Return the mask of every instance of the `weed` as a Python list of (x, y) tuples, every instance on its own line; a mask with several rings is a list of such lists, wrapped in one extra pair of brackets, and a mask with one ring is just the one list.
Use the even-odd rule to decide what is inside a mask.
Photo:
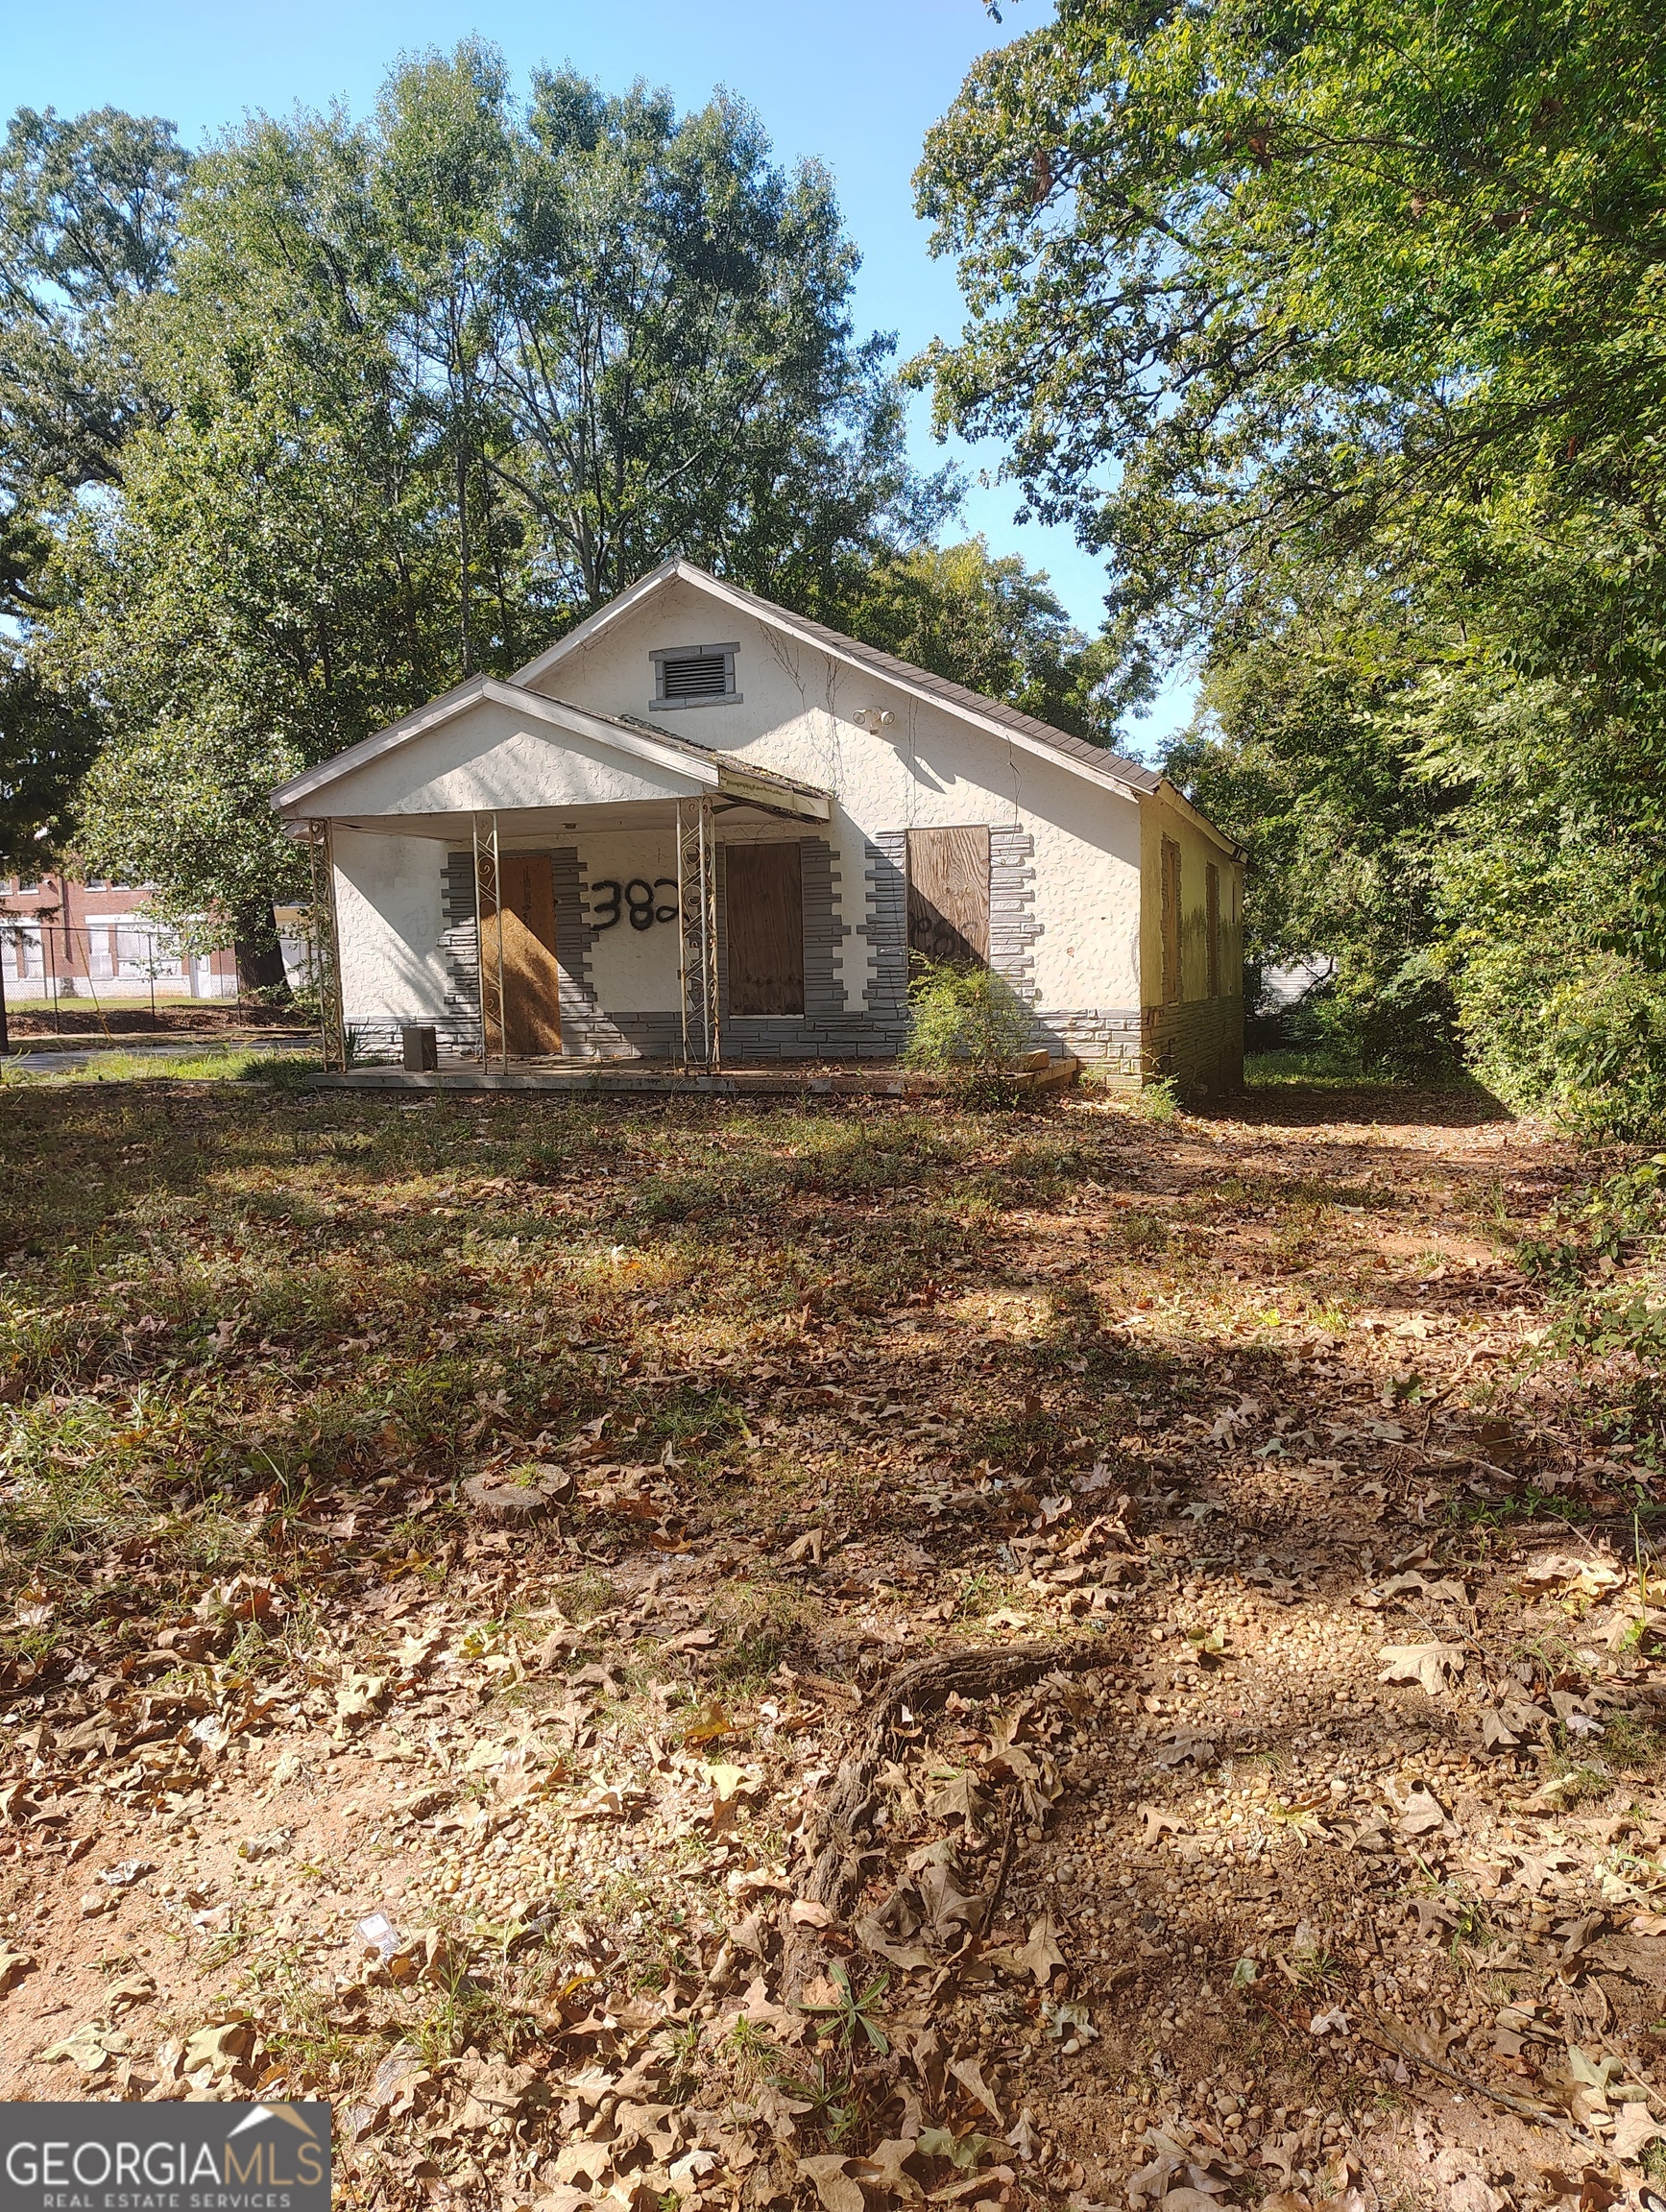
[(986, 966), (958, 967), (946, 962), (920, 961), (909, 984), (910, 1032), (904, 1058), (910, 1067), (974, 1079), (997, 1077), (1027, 1049), (1031, 1014), (1010, 986)]
[(831, 1970), (831, 1979), (836, 1993), (833, 2006), (804, 2006), (799, 2008), (820, 2022), (824, 2022), (833, 2040), (848, 2053), (859, 2035), (865, 2036), (867, 2043), (881, 2056), (889, 2056), (890, 2042), (878, 2021), (877, 2005), (889, 1984), (890, 1974), (882, 1972), (858, 1992), (842, 1963), (834, 1963)]
[(724, 1636), (724, 1647), (714, 1671), (717, 1679), (733, 1688), (761, 1687), (787, 1656), (805, 1641), (818, 1615), (818, 1607), (791, 1585), (747, 1577), (724, 1584), (707, 1608), (705, 1620)]
[(609, 1576), (599, 1569), (591, 1568), (574, 1576), (555, 1582), (550, 1593), (556, 1606), (572, 1623), (582, 1624), (608, 1610), (616, 1602), (615, 1585)]
[(769, 2084), (786, 2096), (801, 2101), (808, 2109), (805, 2116), (808, 2125), (824, 2137), (831, 2149), (838, 2151), (851, 2142), (860, 2118), (859, 2103), (853, 2093), (853, 2083), (848, 2064), (841, 2065), (826, 2056), (816, 2058), (802, 2076), (788, 2074), (777, 2068), (766, 2075)]
[(1554, 1790), (1556, 1804), (1565, 1811), (1581, 1804), (1600, 1801), (1608, 1795), (1613, 1786), (1611, 1776), (1600, 1766), (1575, 1761), (1558, 1753), (1551, 1758), (1552, 1775), (1546, 1793)]
[(1601, 1741), (1603, 1762), (1623, 1774), (1654, 1777), (1666, 1767), (1666, 1738), (1660, 1730), (1624, 1712), (1612, 1712), (1606, 1717)]
[(1172, 1077), (1164, 1077), (1145, 1085), (1128, 1095), (1128, 1111), (1137, 1118), (1154, 1124), (1170, 1124), (1179, 1117), (1180, 1104), (1177, 1081)]

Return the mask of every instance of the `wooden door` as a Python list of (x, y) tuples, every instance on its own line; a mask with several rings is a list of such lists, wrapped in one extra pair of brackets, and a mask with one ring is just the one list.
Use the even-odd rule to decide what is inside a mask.
[(985, 825), (908, 831), (907, 836), (907, 926), (910, 950), (925, 959), (960, 966), (986, 965), (989, 957), (990, 836)]
[(504, 1021), (509, 1055), (519, 1057), (556, 1055), (562, 1051), (552, 862), (547, 854), (507, 854), (499, 856), (501, 914), (486, 899), (482, 918), (488, 1051), (495, 1054), (500, 1050), (496, 983), (499, 936), (501, 932)]
[(801, 1016), (805, 1009), (805, 961), (801, 847), (796, 841), (752, 845), (729, 844), (724, 847), (726, 888), (725, 910), (730, 1017), (777, 1015)]

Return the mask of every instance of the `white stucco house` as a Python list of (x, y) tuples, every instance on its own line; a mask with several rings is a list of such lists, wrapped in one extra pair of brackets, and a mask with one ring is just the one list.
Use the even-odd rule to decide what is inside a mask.
[(905, 1042), (912, 954), (985, 960), (1032, 1009), (1032, 1041), (1129, 1083), (1170, 1071), (1196, 1089), (1232, 1089), (1242, 1077), (1242, 854), (1170, 784), (1147, 769), (805, 618), (679, 560), (647, 576), (504, 681), (480, 675), (279, 788), (272, 803), (315, 854), (318, 904), (340, 990), (335, 1016), (363, 1050), (396, 1049), (402, 1026), (433, 1024), (443, 1053), (532, 1066), (639, 1059), (735, 1066), (895, 1057)]

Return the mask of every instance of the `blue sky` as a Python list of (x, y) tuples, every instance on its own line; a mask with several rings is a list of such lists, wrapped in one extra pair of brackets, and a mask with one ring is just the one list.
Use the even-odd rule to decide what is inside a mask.
[[(341, 100), (362, 113), (397, 57), (479, 32), (501, 47), (522, 85), (534, 64), (569, 61), (612, 89), (640, 77), (696, 106), (720, 83), (759, 109), (782, 160), (815, 155), (831, 167), (848, 228), (864, 253), (856, 307), (861, 327), (897, 330), (902, 354), (958, 329), (962, 314), (952, 264), (929, 257), (927, 228), (913, 214), (910, 180), (928, 127), (945, 111), (977, 55), (1042, 19), (1046, 0), (1010, 0), (998, 26), (978, 0), (864, 0), (766, 5), (763, 0), (609, 0), (584, 7), (519, 0), (245, 0), (70, 1), (26, 8), (13, 2), (0, 45), (0, 113), (25, 104), (73, 112), (107, 104), (169, 117), (191, 143), (258, 108), (277, 112)], [(1017, 525), (1014, 487), (972, 485), (966, 519), (995, 546), (1046, 567), (1074, 618), (1091, 632), (1102, 619), (1103, 571), (1064, 530)], [(1144, 746), (1187, 719), (1190, 687), (1178, 683), (1135, 733)], [(928, 434), (924, 401), (915, 408), (915, 456), (928, 467), (944, 457)], [(998, 467), (1000, 451), (950, 446), (973, 475)]]

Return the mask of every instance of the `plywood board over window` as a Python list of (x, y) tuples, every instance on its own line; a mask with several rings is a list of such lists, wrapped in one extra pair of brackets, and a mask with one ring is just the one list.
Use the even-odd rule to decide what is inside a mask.
[(548, 854), (504, 854), (498, 861), (500, 911), (486, 898), (481, 918), (486, 991), (487, 1048), (492, 1055), (505, 1049), (497, 1035), (496, 979), (499, 937), (501, 932), (504, 1019), (508, 1054), (520, 1057), (558, 1055), (562, 1050), (559, 1007), (559, 980), (552, 861)]
[(805, 957), (801, 845), (796, 842), (725, 846), (725, 907), (730, 1017), (802, 1016), (805, 1010)]
[(960, 966), (987, 964), (989, 956), (990, 899), (990, 835), (986, 825), (908, 830), (906, 843), (908, 875), (907, 901), (909, 950), (925, 959)]
[(1181, 852), (1176, 841), (1164, 836), (1161, 847), (1161, 950), (1163, 999), (1165, 1003), (1177, 1003), (1181, 997)]

